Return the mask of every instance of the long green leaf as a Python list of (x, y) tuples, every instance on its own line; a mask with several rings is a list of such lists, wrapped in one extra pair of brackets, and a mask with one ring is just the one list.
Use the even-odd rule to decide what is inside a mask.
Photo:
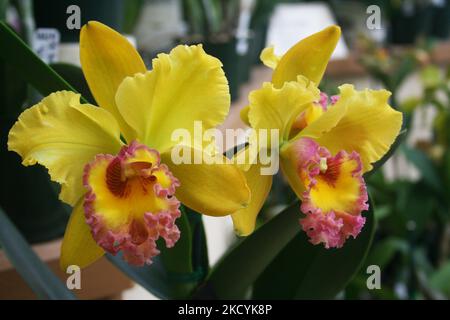
[(200, 0), (183, 0), (184, 14), (189, 24), (190, 29), (190, 33), (194, 35), (204, 35), (205, 30), (204, 25), (202, 8)]
[(3, 59), (8, 65), (13, 66), (23, 79), (33, 86), (38, 91), (44, 96), (46, 96), (53, 92), (60, 90), (67, 90), (76, 92), (76, 90), (51, 68), (36, 55), (27, 45), (24, 41), (20, 39), (10, 27), (4, 22), (0, 20), (0, 45), (2, 49), (0, 52), (0, 59)]
[(185, 209), (188, 217), (192, 234), (192, 258), (193, 270), (198, 274), (200, 279), (203, 280), (209, 271), (209, 259), (208, 252), (206, 235), (202, 219), (202, 215), (186, 207)]
[(216, 2), (212, 0), (201, 0), (203, 10), (205, 18), (207, 22), (207, 26), (209, 34), (213, 34), (219, 32), (220, 30), (221, 25), (221, 21), (220, 12)]
[(154, 257), (152, 265), (141, 267), (133, 267), (123, 260), (121, 254), (114, 256), (108, 254), (107, 259), (133, 280), (157, 297), (161, 299), (171, 299), (171, 291), (169, 285), (168, 276), (163, 264), (160, 256)]
[(226, 255), (218, 263), (212, 271), (206, 282), (195, 295), (196, 298), (209, 298), (232, 299), (244, 298), (248, 289), (284, 247), (299, 233), (300, 229), (298, 224), (299, 212), (299, 203), (297, 202), (262, 226), (251, 235), (240, 242)]
[(364, 261), (371, 244), (375, 228), (375, 223), (373, 213), (373, 204), (365, 215), (368, 220), (359, 236), (355, 239), (349, 239), (341, 249), (326, 249), (321, 245), (311, 245), (305, 233), (301, 232), (282, 250), (255, 283), (253, 297), (257, 299), (330, 299), (335, 297), (347, 284), (360, 269)]
[(430, 283), (431, 287), (442, 292), (442, 293), (446, 295), (447, 298), (450, 298), (450, 260), (445, 264), (437, 271), (431, 275)]
[(41, 299), (57, 299), (72, 300), (76, 298), (66, 287), (38, 257), (31, 248), (5, 214), (0, 207), (0, 243), (8, 258), (24, 280), (37, 296)]
[(419, 170), (426, 184), (439, 194), (443, 193), (445, 189), (443, 186), (443, 182), (436, 168), (431, 160), (423, 151), (416, 149), (403, 145), (402, 150), (407, 159)]
[(176, 244), (173, 248), (167, 249), (163, 243), (159, 246), (161, 251), (161, 256), (166, 267), (169, 273), (181, 276), (189, 274), (193, 272), (192, 261), (192, 234), (190, 228), (189, 222), (185, 212), (183, 213), (176, 223), (180, 230), (180, 238)]

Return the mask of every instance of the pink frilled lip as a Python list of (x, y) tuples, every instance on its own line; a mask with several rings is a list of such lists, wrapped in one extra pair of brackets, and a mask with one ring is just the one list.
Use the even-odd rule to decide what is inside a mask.
[(309, 238), (311, 243), (315, 245), (322, 243), (324, 244), (325, 248), (341, 248), (350, 236), (356, 238), (361, 231), (365, 223), (366, 218), (359, 215), (352, 215), (345, 213), (336, 213), (332, 211), (326, 214), (317, 209), (316, 211), (307, 213), (305, 218), (300, 219), (300, 224), (302, 228), (306, 233)]
[[(180, 237), (180, 231), (175, 223), (176, 219), (180, 217), (181, 213), (179, 209), (180, 203), (174, 195), (176, 187), (180, 185), (179, 181), (175, 178), (166, 165), (160, 163), (160, 157), (158, 152), (143, 145), (134, 140), (130, 145), (124, 146), (116, 156), (101, 154), (97, 155), (93, 161), (86, 165), (84, 169), (83, 182), (87, 190), (84, 201), (84, 207), (86, 222), (90, 226), (92, 235), (97, 244), (109, 253), (115, 255), (122, 250), (123, 258), (130, 264), (138, 266), (152, 263), (152, 258), (160, 253), (155, 242), (161, 237), (165, 240), (165, 244), (169, 248), (173, 247)], [(142, 222), (131, 221), (117, 230), (108, 229), (106, 225), (102, 220), (102, 215), (95, 211), (95, 207), (96, 195), (92, 187), (89, 183), (89, 176), (92, 169), (101, 161), (105, 160), (110, 163), (114, 160), (123, 162), (130, 158), (132, 158), (138, 149), (143, 149), (153, 154), (157, 160), (152, 166), (155, 170), (163, 170), (171, 180), (170, 186), (165, 188), (155, 181), (153, 187), (154, 195), (165, 200), (168, 205), (168, 209), (157, 212), (144, 212)]]
[[(369, 208), (368, 203), (368, 196), (366, 186), (362, 174), (362, 164), (358, 152), (347, 153), (346, 151), (340, 151), (333, 157), (327, 149), (320, 146), (313, 140), (308, 138), (303, 138), (298, 141), (296, 148), (296, 153), (298, 153), (299, 165), (298, 169), (301, 179), (309, 182), (305, 185), (306, 189), (302, 195), (302, 203), (300, 209), (307, 217), (300, 219), (300, 224), (310, 239), (311, 243), (316, 244), (323, 243), (326, 248), (340, 248), (351, 235), (354, 239), (359, 234), (365, 222), (365, 218), (361, 216), (361, 213)], [(339, 163), (343, 161), (355, 161), (358, 165), (351, 173), (353, 177), (359, 180), (359, 196), (354, 205), (352, 212), (338, 212), (336, 211), (324, 212), (313, 203), (310, 196), (311, 189), (316, 185), (317, 181), (316, 177), (320, 174), (320, 164), (321, 158), (325, 158), (329, 161)]]

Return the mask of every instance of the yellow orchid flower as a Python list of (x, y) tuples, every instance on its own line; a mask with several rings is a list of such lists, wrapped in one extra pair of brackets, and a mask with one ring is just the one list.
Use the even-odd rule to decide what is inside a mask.
[[(106, 252), (114, 254), (122, 250), (125, 260), (134, 265), (148, 264), (157, 253), (156, 240), (162, 236), (167, 247), (172, 247), (181, 235), (174, 221), (180, 216), (180, 202), (200, 213), (216, 216), (227, 215), (247, 205), (250, 193), (244, 176), (236, 166), (229, 164), (174, 164), (171, 159), (171, 151), (178, 143), (171, 140), (171, 133), (177, 129), (193, 130), (195, 121), (199, 119), (206, 130), (222, 123), (229, 110), (230, 99), (227, 81), (220, 60), (206, 54), (201, 46), (177, 46), (168, 54), (160, 54), (153, 62), (153, 70), (147, 71), (141, 57), (128, 41), (117, 32), (98, 22), (90, 22), (82, 28), (80, 38), (80, 53), (82, 68), (92, 93), (100, 107), (80, 103), (80, 95), (65, 91), (56, 92), (43, 99), (40, 103), (23, 112), (9, 133), (8, 148), (22, 156), (24, 166), (40, 164), (48, 169), (51, 179), (61, 185), (60, 199), (74, 207), (63, 241), (60, 262), (63, 269), (72, 264), (85, 267), (100, 258)], [(196, 152), (195, 145), (187, 150)]]
[[(323, 243), (326, 248), (342, 246), (349, 236), (356, 237), (365, 223), (365, 218), (361, 216), (361, 212), (368, 209), (368, 198), (363, 174), (372, 169), (372, 164), (382, 158), (387, 152), (399, 133), (402, 122), (402, 114), (391, 108), (388, 103), (390, 93), (385, 90), (372, 90), (356, 91), (352, 85), (344, 85), (340, 87), (340, 95), (331, 97), (331, 101), (318, 88), (329, 60), (338, 42), (341, 32), (339, 27), (331, 26), (300, 41), (281, 57), (275, 56), (273, 48), (266, 48), (260, 56), (265, 65), (274, 69), (271, 83), (264, 83), (261, 88), (250, 93), (248, 106), (241, 111), (241, 119), (255, 130), (264, 129), (279, 129), (279, 153), (281, 169), (293, 190), (302, 201), (301, 210), (305, 216), (300, 221), (300, 225), (308, 235), (313, 244)], [(248, 207), (235, 212), (232, 216), (236, 232), (242, 235), (248, 235), (254, 230), (256, 218), (271, 188), (272, 175), (262, 175), (258, 169), (262, 164), (257, 163), (243, 169), (253, 196)]]

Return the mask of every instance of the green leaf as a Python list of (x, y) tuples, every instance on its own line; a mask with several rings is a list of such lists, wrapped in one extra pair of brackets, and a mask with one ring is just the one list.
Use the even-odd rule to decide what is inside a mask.
[(277, 256), (258, 279), (254, 285), (253, 298), (258, 299), (332, 299), (346, 286), (362, 266), (371, 244), (375, 228), (372, 202), (369, 211), (364, 214), (367, 218), (365, 226), (356, 239), (349, 239), (341, 249), (326, 249), (321, 245), (312, 245), (304, 232), (300, 232)]
[(38, 257), (31, 248), (5, 214), (0, 207), (0, 243), (8, 258), (24, 280), (37, 296), (41, 299), (59, 299), (72, 300), (76, 298), (67, 288)]
[(29, 83), (44, 96), (46, 96), (53, 92), (60, 90), (67, 90), (76, 92), (76, 90), (51, 68), (36, 55), (26, 44), (23, 40), (19, 38), (9, 26), (4, 22), (0, 20), (0, 46), (7, 49), (0, 50), (0, 59), (2, 59), (9, 65), (15, 68), (22, 78)]
[(432, 65), (430, 65), (426, 67), (420, 72), (420, 77), (425, 88), (428, 89), (434, 89), (438, 87), (442, 82), (443, 81), (443, 77), (442, 75), (439, 67)]
[(188, 219), (185, 212), (183, 212), (179, 219), (177, 219), (176, 223), (179, 228), (180, 232), (180, 238), (174, 247), (167, 249), (162, 240), (158, 247), (161, 252), (161, 256), (168, 272), (174, 274), (175, 277), (179, 276), (183, 277), (192, 273), (193, 272), (192, 263), (192, 236)]
[(397, 63), (399, 63), (398, 68), (397, 68), (395, 73), (388, 78), (388, 80), (390, 84), (390, 88), (389, 88), (392, 92), (397, 91), (394, 89), (397, 89), (403, 82), (414, 70), (416, 66), (416, 64), (415, 59), (411, 56), (405, 56)]
[(450, 261), (448, 261), (448, 262), (432, 275), (430, 279), (430, 284), (432, 288), (438, 290), (443, 293), (449, 298), (450, 298)]
[(119, 255), (115, 257), (108, 255), (108, 259), (132, 279), (159, 298), (164, 299), (178, 299), (188, 297), (193, 289), (197, 286), (202, 276), (192, 268), (192, 235), (190, 229), (189, 222), (184, 211), (181, 216), (176, 222), (181, 232), (181, 237), (173, 248), (167, 249), (162, 241), (158, 241), (158, 247), (162, 253), (153, 259), (153, 263), (149, 266), (139, 267), (134, 267), (127, 264)]
[(399, 253), (406, 254), (409, 250), (408, 246), (409, 246), (407, 242), (401, 238), (390, 237), (385, 239), (384, 239), (376, 244), (371, 251), (367, 259), (367, 265), (377, 265), (381, 268), (385, 267), (394, 257), (396, 253), (401, 252)]
[(299, 202), (295, 203), (262, 226), (251, 235), (241, 241), (224, 256), (215, 266), (206, 281), (194, 296), (196, 298), (209, 298), (232, 299), (244, 298), (248, 289), (283, 248), (299, 233), (300, 229), (298, 224), (299, 214)]
[(204, 227), (202, 219), (202, 215), (186, 207), (183, 208), (187, 214), (192, 234), (192, 256), (193, 270), (199, 274), (199, 278), (203, 279), (208, 274), (209, 270), (209, 259), (208, 254), (207, 241)]
[(423, 179), (414, 184), (411, 184), (409, 188), (405, 188), (406, 196), (399, 211), (404, 217), (405, 221), (414, 223), (414, 229), (412, 230), (417, 236), (421, 235), (426, 226), (429, 221), (435, 207), (436, 197), (430, 189), (424, 179)]
[(107, 254), (107, 259), (133, 280), (157, 297), (161, 299), (171, 299), (171, 291), (168, 276), (160, 256), (153, 258), (153, 262), (150, 266), (136, 267), (130, 265), (122, 259), (122, 254), (114, 256)]
[(441, 194), (444, 190), (443, 183), (437, 170), (430, 158), (421, 150), (411, 148), (403, 144), (402, 150), (406, 157), (420, 172), (425, 182), (430, 187), (434, 189), (437, 193)]
[(203, 10), (205, 18), (207, 22), (208, 31), (210, 34), (219, 32), (221, 27), (221, 13), (219, 8), (217, 5), (216, 1), (206, 0), (201, 0)]
[(124, 2), (124, 13), (123, 32), (127, 34), (132, 34), (134, 30), (136, 24), (142, 11), (143, 3), (144, 5), (144, 0), (129, 0)]
[(187, 19), (189, 24), (190, 29), (190, 33), (194, 35), (203, 35), (204, 31), (204, 25), (202, 8), (201, 3), (197, 0), (183, 0), (183, 6), (185, 19)]

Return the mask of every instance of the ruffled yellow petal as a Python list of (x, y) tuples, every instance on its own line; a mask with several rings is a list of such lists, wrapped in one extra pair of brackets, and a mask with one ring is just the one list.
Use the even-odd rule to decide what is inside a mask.
[(251, 200), (248, 206), (235, 212), (231, 215), (236, 233), (241, 236), (245, 236), (249, 235), (254, 231), (257, 217), (271, 189), (273, 179), (272, 175), (261, 175), (260, 168), (261, 170), (261, 164), (254, 164), (246, 171), (243, 170), (245, 176), (247, 180), (247, 183), (251, 191)]
[(180, 185), (177, 189), (175, 195), (183, 204), (200, 213), (212, 216), (225, 216), (245, 207), (250, 203), (250, 191), (244, 175), (238, 167), (232, 164), (219, 164), (214, 162), (211, 156), (206, 153), (202, 153), (199, 149), (194, 149), (187, 146), (180, 147), (176, 146), (173, 152), (187, 158), (194, 159), (196, 153), (203, 156), (203, 160), (202, 164), (194, 164), (192, 159), (192, 164), (180, 163), (171, 157), (171, 151), (162, 154), (162, 162), (168, 165), (170, 170), (176, 178), (180, 181)]
[(81, 199), (74, 208), (67, 226), (62, 244), (60, 258), (60, 267), (64, 273), (69, 265), (76, 265), (82, 268), (86, 267), (100, 258), (104, 255), (104, 250), (96, 244), (92, 236), (91, 231), (85, 219), (83, 206), (83, 202)]
[(83, 167), (99, 153), (108, 153), (113, 154), (117, 153), (121, 146), (119, 126), (113, 116), (105, 110), (86, 104), (79, 104), (80, 95), (66, 91), (60, 91), (52, 94), (45, 98), (38, 104), (24, 111), (10, 131), (8, 143), (8, 149), (17, 152), (23, 159), (23, 165), (28, 166), (38, 163), (45, 166), (49, 171), (51, 179), (61, 184), (60, 199), (73, 206), (85, 191), (82, 183)]
[(230, 107), (230, 98), (227, 81), (219, 60), (205, 53), (201, 45), (193, 46), (185, 46), (179, 45), (168, 54), (160, 54), (153, 62), (153, 70), (146, 73), (127, 78), (120, 86), (116, 96), (116, 101), (122, 115), (129, 125), (136, 129), (140, 141), (160, 151), (165, 151), (178, 142), (171, 139), (174, 129), (187, 129), (193, 138), (194, 121), (201, 121), (204, 129), (212, 128), (222, 123), (227, 115)]
[(388, 101), (391, 94), (385, 90), (372, 90), (356, 91), (352, 85), (344, 85), (340, 87), (340, 98), (338, 104), (342, 104), (346, 106), (347, 110), (336, 126), (316, 139), (320, 145), (326, 147), (333, 155), (342, 150), (349, 152), (355, 151), (360, 155), (363, 166), (363, 171), (366, 172), (372, 169), (372, 164), (382, 158), (387, 152), (399, 133), (402, 123), (402, 114), (389, 106)]
[(264, 65), (272, 69), (275, 69), (277, 66), (281, 58), (281, 57), (276, 55), (274, 52), (274, 48), (275, 47), (271, 46), (266, 48), (261, 52), (260, 58)]
[(312, 103), (318, 99), (320, 93), (315, 84), (303, 77), (299, 77), (297, 81), (286, 82), (280, 89), (275, 88), (272, 83), (264, 83), (262, 88), (251, 92), (249, 97), (250, 105), (248, 116), (252, 128), (257, 129), (279, 129), (280, 139), (287, 140), (290, 132), (291, 126), (298, 114), (299, 114)]
[(115, 102), (115, 95), (118, 87), (125, 77), (132, 76), (137, 73), (142, 73), (146, 71), (146, 67), (139, 54), (127, 39), (112, 29), (103, 24), (95, 21), (91, 21), (82, 28), (80, 35), (80, 57), (82, 68), (90, 89), (98, 104), (107, 110), (115, 117), (119, 124), (122, 133), (128, 142), (135, 138), (134, 130), (127, 125), (118, 111)]
[(322, 78), (330, 58), (339, 40), (341, 33), (339, 26), (331, 26), (302, 40), (295, 45), (282, 57), (273, 73), (272, 81), (277, 88), (281, 87), (285, 81), (295, 81), (298, 75), (302, 75), (319, 85)]

